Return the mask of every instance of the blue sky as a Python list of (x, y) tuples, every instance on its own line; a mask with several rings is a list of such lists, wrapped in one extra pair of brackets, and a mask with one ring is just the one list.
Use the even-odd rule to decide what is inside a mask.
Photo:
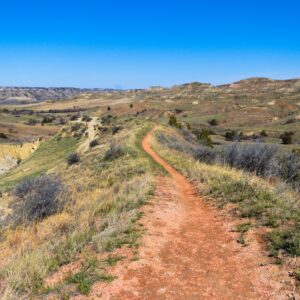
[(143, 0), (138, 1), (64, 0), (14, 1), (0, 0), (1, 15), (0, 20), (0, 85), (97, 87), (140, 88), (156, 85), (169, 86), (175, 84), (193, 81), (209, 82), (219, 84), (254, 76), (264, 76), (278, 79), (300, 77), (300, 1), (292, 0), (278, 1), (274, 0), (196, 1)]

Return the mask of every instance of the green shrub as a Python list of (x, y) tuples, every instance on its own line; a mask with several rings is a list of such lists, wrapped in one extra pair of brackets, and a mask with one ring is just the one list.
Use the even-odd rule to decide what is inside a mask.
[(201, 131), (196, 133), (196, 136), (199, 143), (207, 147), (213, 148), (213, 143), (211, 138), (210, 135), (210, 131), (207, 129), (202, 129)]
[(274, 255), (276, 255), (278, 251), (278, 250), (282, 249), (284, 250), (291, 255), (300, 256), (300, 233), (299, 228), (292, 228), (294, 229), (280, 230), (275, 230), (271, 232), (267, 235), (268, 238), (271, 242), (271, 249)]
[(172, 114), (169, 118), (168, 124), (171, 126), (179, 128), (182, 128), (182, 126), (179, 122), (178, 124), (177, 118), (173, 115)]

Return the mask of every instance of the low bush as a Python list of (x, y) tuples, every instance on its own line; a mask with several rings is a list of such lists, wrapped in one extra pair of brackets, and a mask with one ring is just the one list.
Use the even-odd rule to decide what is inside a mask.
[(74, 152), (75, 153), (71, 153), (67, 158), (67, 162), (69, 166), (70, 165), (77, 164), (80, 160), (80, 155), (78, 153)]
[(117, 144), (111, 144), (109, 149), (106, 152), (103, 159), (104, 161), (108, 161), (116, 159), (124, 155), (125, 153), (124, 149), (119, 145)]
[(232, 131), (227, 131), (225, 134), (225, 139), (228, 141), (239, 141), (242, 135), (243, 135), (241, 131), (241, 133), (236, 132), (238, 131), (230, 130)]
[(101, 123), (104, 125), (109, 125), (111, 122), (113, 118), (113, 116), (111, 115), (106, 115), (108, 116), (103, 116), (101, 119)]
[(74, 121), (78, 119), (79, 117), (79, 115), (77, 114), (72, 115), (70, 117), (70, 121)]
[(86, 122), (90, 122), (92, 119), (90, 116), (86, 115), (85, 115), (82, 117), (82, 121)]
[(279, 157), (278, 156), (275, 162), (273, 171), (274, 175), (278, 176), (284, 181), (292, 185), (292, 186), (295, 190), (300, 191), (300, 156), (297, 154), (293, 153), (289, 153)]
[(112, 129), (112, 134), (114, 135), (115, 134), (121, 130), (122, 130), (122, 127), (120, 126), (113, 126)]
[(97, 139), (95, 139), (91, 141), (89, 145), (90, 145), (91, 149), (92, 148), (96, 146), (100, 144), (99, 143)]
[(55, 118), (51, 116), (44, 116), (41, 122), (42, 126), (43, 125), (47, 123), (52, 123), (52, 122)]
[(266, 131), (267, 130), (263, 130), (260, 132), (260, 136), (263, 137), (267, 137), (268, 135)]
[(215, 150), (210, 147), (197, 147), (194, 151), (193, 157), (197, 160), (210, 164), (215, 162), (217, 156), (217, 152)]
[(80, 123), (76, 123), (72, 125), (71, 128), (71, 132), (75, 132), (79, 130), (80, 128), (81, 130), (81, 126)]
[(196, 143), (196, 139), (194, 134), (193, 134), (189, 131), (190, 129), (183, 129), (182, 128), (181, 133), (183, 137), (187, 142), (194, 143), (194, 144)]
[(212, 119), (207, 122), (212, 126), (216, 126), (219, 125), (218, 121), (216, 119)]
[(176, 114), (179, 114), (183, 112), (183, 110), (181, 109), (176, 108), (175, 111)]
[(272, 145), (267, 145), (258, 143), (246, 145), (236, 144), (237, 143), (224, 147), (221, 158), (223, 162), (229, 165), (229, 166), (244, 170), (244, 171), (253, 172), (257, 175), (263, 176), (268, 175), (271, 169), (273, 161), (275, 157), (277, 151), (277, 147)]
[(0, 133), (0, 138), (4, 139), (8, 139), (8, 137), (5, 133), (1, 132)]
[(25, 123), (28, 125), (33, 126), (37, 124), (39, 122), (35, 119), (30, 119)]
[(290, 118), (287, 120), (286, 121), (284, 124), (292, 124), (296, 122), (297, 120), (294, 118)]
[(169, 118), (168, 124), (171, 126), (179, 128), (182, 128), (182, 126), (179, 122), (178, 124), (177, 118), (173, 115), (172, 114)]
[(210, 136), (211, 132), (207, 129), (203, 129), (200, 131), (196, 132), (196, 136), (199, 143), (207, 147), (213, 148), (213, 142)]
[(284, 133), (280, 135), (280, 137), (282, 140), (282, 144), (292, 144), (293, 142), (293, 137), (294, 133), (292, 132), (284, 132)]
[(42, 219), (55, 213), (59, 210), (61, 205), (61, 201), (59, 201), (59, 197), (63, 191), (64, 187), (61, 181), (58, 177), (54, 175), (49, 175), (43, 174), (35, 178), (26, 179), (17, 185), (14, 191), (14, 194), (17, 200), (17, 214), (22, 220), (22, 221), (26, 220), (31, 221)]
[(190, 144), (190, 143), (177, 140), (176, 138), (169, 136), (166, 135), (162, 133), (157, 133), (156, 136), (157, 140), (162, 144), (166, 146), (171, 149), (182, 152), (192, 154), (190, 155), (194, 155), (195, 151), (195, 146)]

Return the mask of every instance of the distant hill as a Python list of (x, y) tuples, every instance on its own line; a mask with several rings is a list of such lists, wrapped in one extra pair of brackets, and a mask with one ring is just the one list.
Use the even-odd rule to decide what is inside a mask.
[(66, 99), (74, 97), (82, 93), (105, 92), (110, 91), (110, 89), (86, 89), (74, 88), (64, 87), (60, 88), (28, 87), (0, 87), (0, 104), (12, 104), (16, 103), (22, 104), (35, 102), (39, 102), (47, 100), (51, 100)]

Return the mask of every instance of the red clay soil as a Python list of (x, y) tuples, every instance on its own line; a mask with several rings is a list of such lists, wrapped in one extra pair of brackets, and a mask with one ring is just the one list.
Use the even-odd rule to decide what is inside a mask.
[(152, 135), (148, 135), (143, 142), (143, 149), (151, 155), (154, 160), (165, 168), (170, 173), (171, 177), (157, 177), (156, 195), (150, 205), (145, 206), (144, 210), (145, 214), (141, 221), (147, 231), (142, 240), (142, 244), (139, 249), (139, 261), (123, 261), (113, 268), (110, 273), (119, 277), (111, 283), (96, 283), (89, 297), (78, 296), (73, 299), (120, 299), (124, 300), (145, 299), (180, 299), (184, 300), (203, 299), (298, 299), (292, 289), (292, 279), (278, 266), (270, 263), (269, 258), (263, 254), (263, 242), (255, 237), (249, 246), (243, 247), (236, 241), (238, 234), (232, 231), (234, 223), (219, 210), (209, 205), (202, 199), (198, 197), (194, 186), (153, 151), (149, 144)]

